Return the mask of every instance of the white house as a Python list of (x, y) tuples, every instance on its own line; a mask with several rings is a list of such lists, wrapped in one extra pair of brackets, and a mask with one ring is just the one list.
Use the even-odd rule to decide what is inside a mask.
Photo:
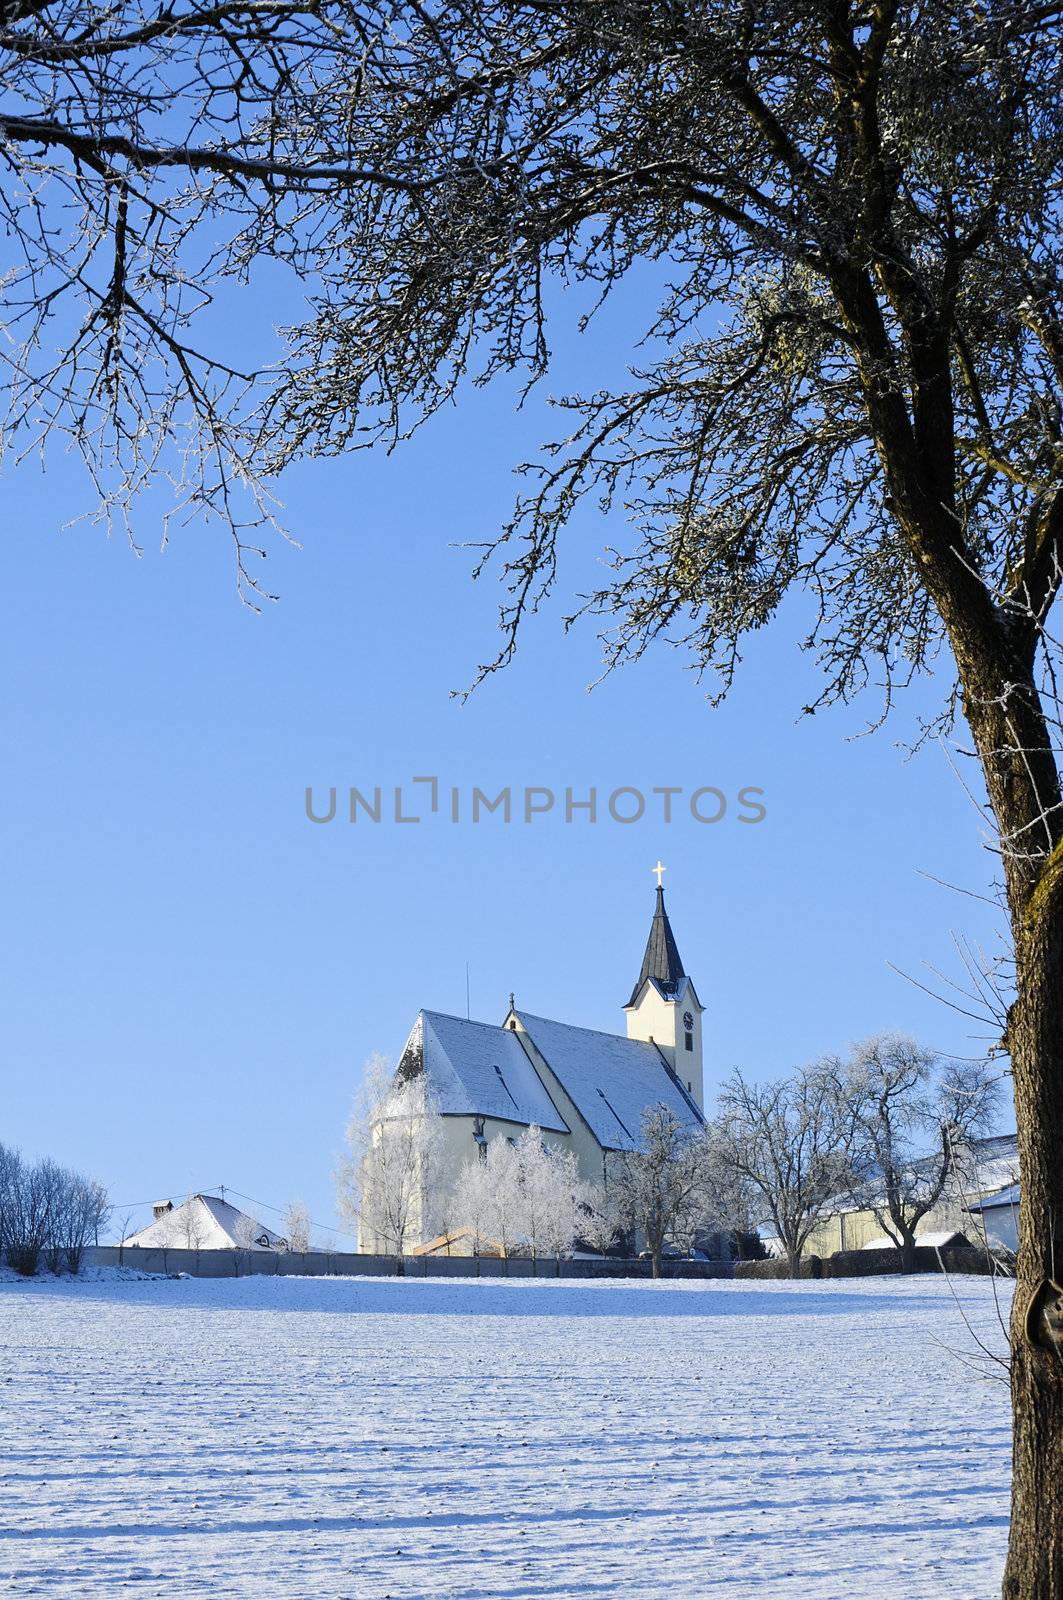
[[(609, 1154), (637, 1148), (643, 1111), (662, 1104), (691, 1130), (702, 1125), (704, 1096), (702, 1006), (690, 976), (684, 970), (667, 913), (659, 868), (656, 901), (639, 976), (624, 1007), (625, 1034), (607, 1033), (539, 1016), (516, 1006), (513, 998), (500, 1024), (473, 1021), (425, 1009), (418, 1014), (395, 1071), (399, 1078), (423, 1074), (444, 1123), (444, 1154), (435, 1180), (441, 1192), (449, 1192), (466, 1161), (486, 1153), (488, 1143), (497, 1136), (514, 1139), (528, 1126), (539, 1126), (548, 1142), (574, 1151), (583, 1178), (600, 1183), (607, 1174)], [(406, 1247), (424, 1243), (429, 1234), (424, 1231)]]
[(287, 1249), (287, 1240), (270, 1230), (258, 1220), (217, 1196), (194, 1194), (176, 1208), (169, 1200), (154, 1203), (152, 1223), (121, 1241), (122, 1247), (265, 1250)]
[(1013, 1251), (1018, 1249), (1019, 1183), (1012, 1183), (966, 1208), (980, 1226), (989, 1244), (999, 1244)]

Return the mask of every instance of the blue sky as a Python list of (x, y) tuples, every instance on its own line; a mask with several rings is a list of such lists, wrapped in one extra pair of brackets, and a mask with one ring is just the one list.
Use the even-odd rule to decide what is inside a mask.
[[(680, 951), (707, 1008), (710, 1084), (736, 1066), (764, 1077), (884, 1027), (900, 1027), (949, 1052), (976, 1054), (983, 1031), (894, 974), (891, 963), (932, 984), (928, 963), (962, 979), (950, 935), (994, 942), (1000, 921), (986, 905), (932, 884), (921, 871), (981, 893), (993, 877), (975, 809), (936, 748), (908, 761), (896, 746), (941, 687), (915, 690), (885, 732), (854, 739), (875, 704), (797, 720), (818, 679), (799, 649), (796, 609), (754, 639), (730, 702), (713, 711), (681, 655), (663, 648), (587, 693), (599, 665), (592, 626), (562, 637), (557, 605), (529, 626), (516, 662), (465, 703), (451, 698), (495, 644), (496, 584), (469, 582), (472, 555), (454, 545), (491, 535), (512, 505), (514, 464), (555, 428), (538, 398), (518, 414), (511, 389), (473, 390), (399, 451), (300, 465), (282, 484), (286, 518), (302, 547), (271, 546), (268, 577), (283, 599), (257, 617), (237, 603), (225, 536), (193, 525), (159, 554), (157, 506), (144, 509), (142, 560), (88, 524), (58, 531), (88, 503), (76, 464), (61, 456), (7, 473), (0, 578), (5, 783), (0, 790), (3, 1006), (0, 1010), (0, 1138), (93, 1171), (121, 1206), (220, 1184), (278, 1207), (298, 1195), (321, 1223), (334, 1223), (331, 1176), (353, 1092), (371, 1052), (398, 1053), (419, 1006), (464, 1012), (467, 962), (473, 1016), (501, 1018), (510, 989), (530, 1011), (618, 1031), (647, 931), (659, 856)], [(769, 814), (762, 824), (641, 821), (452, 824), (442, 815), (412, 826), (307, 822), (304, 788), (395, 786), (428, 772), (457, 787), (639, 788), (759, 785)], [(561, 328), (558, 374), (543, 392), (592, 383), (617, 366), (640, 290), (635, 284), (582, 340)], [(564, 600), (585, 581), (610, 530), (589, 505), (572, 525), (560, 582)]]

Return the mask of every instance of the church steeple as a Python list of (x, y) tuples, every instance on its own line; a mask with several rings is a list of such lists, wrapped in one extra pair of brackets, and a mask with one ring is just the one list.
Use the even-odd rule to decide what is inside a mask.
[(665, 995), (675, 995), (682, 977), (686, 976), (666, 910), (663, 886), (658, 882), (656, 893), (656, 904), (640, 972), (628, 1004), (634, 1005), (646, 980), (653, 979)]
[(654, 870), (657, 876), (656, 903), (639, 976), (625, 1010), (628, 1037), (655, 1044), (670, 1069), (700, 1107), (704, 1104), (702, 1049), (702, 1007), (692, 981), (684, 968), (666, 910), (661, 878), (665, 869), (659, 861)]

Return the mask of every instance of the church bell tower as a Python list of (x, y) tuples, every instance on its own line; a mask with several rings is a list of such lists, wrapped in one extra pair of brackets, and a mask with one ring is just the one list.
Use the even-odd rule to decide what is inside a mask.
[(666, 910), (662, 878), (665, 868), (659, 863), (654, 870), (657, 875), (656, 902), (640, 973), (625, 1009), (628, 1037), (656, 1044), (682, 1084), (700, 1108), (704, 1110), (704, 1090), (702, 1044), (702, 1006), (689, 976), (685, 973)]

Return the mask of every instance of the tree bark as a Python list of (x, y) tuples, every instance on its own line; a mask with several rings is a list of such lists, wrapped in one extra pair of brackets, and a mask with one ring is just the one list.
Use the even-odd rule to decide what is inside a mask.
[(1052, 1312), (1063, 1300), (1051, 1287), (1063, 1272), (1063, 844), (1058, 781), (1052, 753), (1052, 741), (1033, 678), (1032, 651), (1008, 650), (987, 661), (984, 644), (973, 659), (953, 640), (965, 692), (965, 713), (977, 746), (1002, 843), (1002, 857), (1015, 956), (1016, 997), (1009, 1014), (1005, 1041), (1012, 1064), (1019, 1149), (1021, 1193), (1017, 1278), (1011, 1322), (1013, 1433), (1012, 1515), (1003, 1591), (1006, 1600), (1063, 1600), (1063, 1323)]
[(1003, 1591), (1006, 1600), (1063, 1600), (1063, 1347), (1060, 1342), (1063, 1296), (1054, 1286), (1063, 1275), (1063, 930), (1056, 913), (1027, 927), (1019, 970), (1019, 993), (1009, 1020), (1009, 1040), (1014, 1076), (1020, 1151), (1021, 1192), (1018, 1273), (1011, 1325), (1013, 1430), (1012, 1518)]
[(915, 1256), (916, 1242), (914, 1236), (909, 1237), (902, 1232), (900, 1249), (901, 1261), (901, 1270), (903, 1274), (912, 1274), (915, 1270)]

